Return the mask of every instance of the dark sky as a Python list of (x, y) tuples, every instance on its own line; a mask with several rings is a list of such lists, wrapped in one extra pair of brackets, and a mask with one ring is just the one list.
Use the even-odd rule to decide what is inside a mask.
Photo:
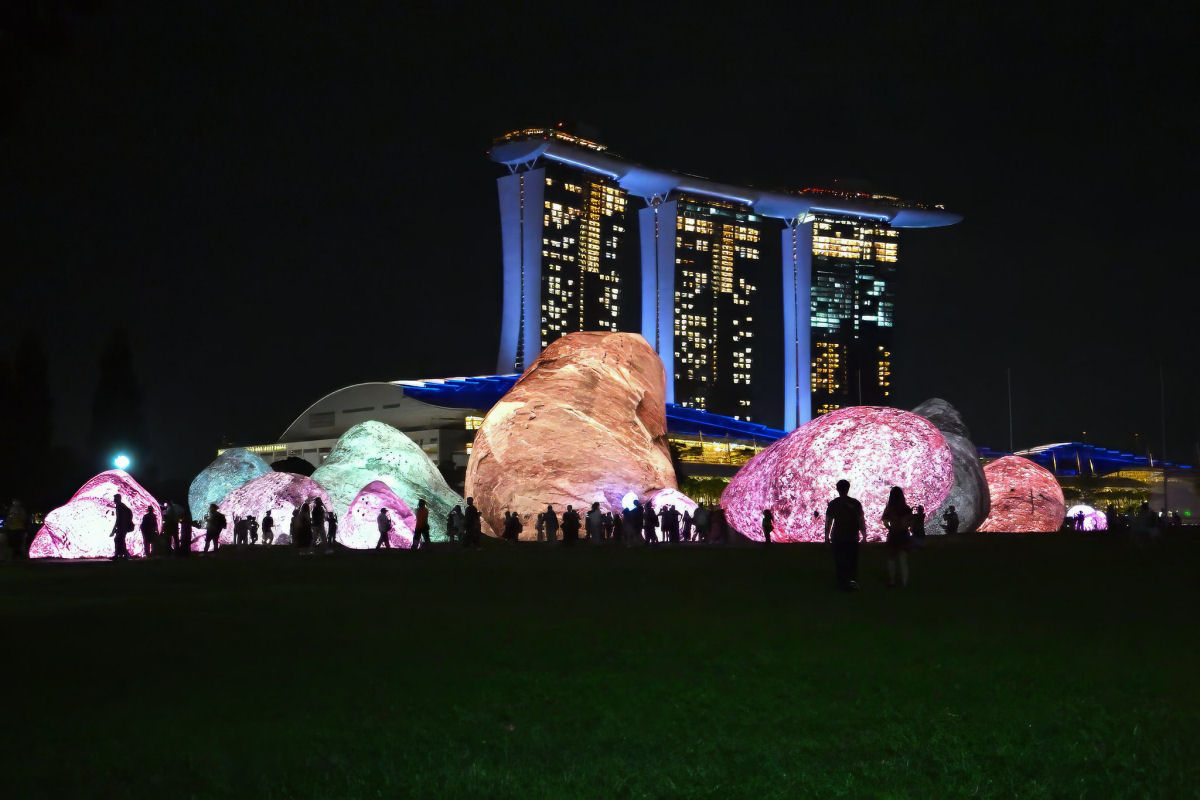
[(961, 408), (980, 445), (1007, 446), (1005, 368), (1013, 368), (1017, 447), (1072, 438), (1128, 448), (1136, 431), (1159, 449), (1159, 363), (1166, 367), (1170, 457), (1195, 462), (1200, 392), (1196, 366), (1196, 73), (1189, 19), (1143, 14), (988, 18), (967, 9), (920, 15), (853, 4), (833, 9), (712, 16), (697, 5), (640, 4), (636, 15), (516, 10), (407, 8), (408, 4), (280, 2), (79, 2), (6, 5), (0, 25), (0, 246), (5, 282), (0, 353), (10, 354), (24, 328), (40, 330), (50, 355), (59, 442), (82, 447), (101, 346), (114, 323), (130, 327), (159, 461), (168, 474), (190, 475), (205, 464), (222, 435), (240, 443), (272, 441), (308, 404), (334, 388), (358, 381), (492, 372), (499, 329), (499, 231), (493, 168), (484, 155), (492, 136), (512, 128), (564, 120), (590, 122), (615, 152), (651, 164), (757, 185), (801, 187), (833, 177), (866, 179), (883, 192), (944, 204), (967, 218), (955, 228), (903, 234), (897, 328), (896, 401), (903, 408), (938, 394)]

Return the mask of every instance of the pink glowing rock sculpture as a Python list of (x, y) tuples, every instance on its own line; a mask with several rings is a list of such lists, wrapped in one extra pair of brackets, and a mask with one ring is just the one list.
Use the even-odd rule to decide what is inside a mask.
[(644, 502), (661, 488), (677, 488), (667, 442), (665, 407), (665, 372), (658, 356), (642, 336), (628, 333), (578, 332), (564, 336), (546, 348), (513, 387), (488, 413), (476, 434), (466, 474), (466, 495), (473, 495), (481, 512), (494, 531), (503, 531), (503, 511), (516, 510), (524, 524), (521, 539), (536, 539), (536, 514), (552, 504), (560, 515), (570, 503), (582, 514), (597, 500), (605, 510), (620, 510), (622, 496), (632, 491)]
[[(231, 492), (219, 505), (219, 509), (226, 518), (226, 526), (219, 536), (219, 544), (233, 544), (233, 527), (236, 519), (252, 514), (259, 522), (269, 509), (275, 521), (275, 540), (278, 545), (281, 534), (289, 534), (292, 511), (310, 500), (321, 499), (327, 510), (333, 506), (330, 498), (323, 488), (309, 477), (291, 473), (271, 472), (252, 480)], [(204, 532), (201, 528), (193, 542), (192, 550), (202, 550), (204, 545)]]
[(983, 470), (988, 482), (991, 505), (990, 514), (978, 528), (979, 532), (1048, 532), (1058, 530), (1063, 522), (1065, 503), (1061, 487), (1052, 473), (1034, 462), (1019, 456), (1005, 456), (986, 465)]
[(381, 509), (386, 508), (392, 521), (392, 530), (389, 535), (389, 542), (392, 547), (406, 549), (411, 547), (416, 524), (415, 514), (404, 501), (384, 481), (376, 480), (364, 487), (350, 503), (342, 524), (339, 528), (338, 541), (352, 549), (373, 549), (379, 540), (378, 517)]
[(823, 542), (826, 505), (836, 495), (835, 482), (844, 478), (851, 482), (850, 494), (863, 504), (869, 540), (881, 540), (886, 533), (880, 519), (892, 486), (901, 486), (911, 507), (937, 508), (949, 493), (954, 480), (953, 458), (944, 436), (932, 423), (917, 414), (886, 407), (863, 406), (840, 409), (813, 419), (758, 454), (739, 470), (722, 495), (721, 503), (733, 528), (751, 540), (762, 541), (762, 511), (770, 507), (774, 513), (774, 542)]
[(152, 511), (157, 527), (161, 531), (162, 517), (160, 505), (137, 481), (124, 471), (113, 469), (101, 473), (88, 480), (65, 505), (55, 509), (48, 514), (41, 529), (31, 544), (29, 554), (31, 558), (92, 558), (111, 557), (114, 552), (114, 539), (110, 536), (115, 520), (114, 494), (120, 494), (123, 502), (131, 508), (135, 530), (126, 536), (126, 545), (131, 556), (145, 556), (145, 549), (139, 527), (145, 512)]
[(1089, 505), (1083, 504), (1076, 504), (1066, 510), (1065, 517), (1071, 521), (1073, 526), (1076, 522), (1076, 518), (1079, 513), (1083, 513), (1083, 531), (1088, 532), (1103, 531), (1107, 530), (1107, 518), (1105, 513)]
[(666, 488), (655, 493), (649, 501), (656, 514), (660, 514), (664, 506), (672, 504), (681, 516), (686, 512), (693, 515), (698, 507), (698, 503), (675, 488)]

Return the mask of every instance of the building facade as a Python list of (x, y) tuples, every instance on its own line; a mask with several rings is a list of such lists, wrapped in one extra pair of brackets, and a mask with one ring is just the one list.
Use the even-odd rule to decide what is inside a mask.
[[(498, 179), (504, 253), (504, 309), (497, 372), (523, 371), (542, 349), (565, 334), (585, 330), (618, 330), (630, 283), (632, 258), (628, 253), (627, 193), (609, 177), (559, 162), (547, 162), (535, 168), (514, 170)], [(571, 143), (602, 149), (599, 145), (568, 136)]]
[(890, 405), (893, 364), (892, 332), (895, 316), (895, 284), (899, 254), (899, 231), (882, 220), (819, 213), (812, 223), (810, 334), (811, 348), (810, 376), (812, 411), (818, 415), (849, 405)]
[[(504, 302), (499, 371), (522, 370), (544, 345), (572, 329), (622, 330), (622, 314), (631, 308), (629, 289), (640, 272), (641, 331), (664, 362), (668, 402), (761, 422), (752, 405), (751, 387), (766, 379), (783, 385), (783, 429), (791, 430), (821, 411), (856, 403), (891, 403), (892, 332), (898, 229), (949, 226), (962, 219), (941, 207), (911, 203), (884, 195), (811, 189), (783, 192), (719, 183), (691, 175), (643, 166), (607, 152), (605, 146), (553, 129), (526, 129), (496, 139), (489, 157), (510, 171), (500, 181), (504, 269)], [(579, 260), (588, 257), (571, 225), (591, 212), (575, 200), (585, 197), (613, 198), (611, 205), (599, 205), (600, 229), (601, 265), (612, 264), (610, 277), (587, 284)], [(782, 222), (779, 299), (766, 308), (760, 296), (761, 239)], [(767, 314), (782, 314), (783, 364), (763, 365), (755, 350), (756, 323)], [(638, 203), (636, 264), (628, 236), (634, 202)], [(571, 197), (556, 194), (559, 179), (581, 189)], [(584, 298), (595, 294), (598, 312), (589, 314)]]

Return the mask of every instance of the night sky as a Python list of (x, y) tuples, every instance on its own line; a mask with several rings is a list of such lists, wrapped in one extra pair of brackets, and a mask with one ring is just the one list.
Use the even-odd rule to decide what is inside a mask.
[(863, 179), (882, 192), (944, 205), (967, 219), (955, 228), (902, 233), (895, 353), (895, 404), (906, 408), (936, 394), (959, 406), (979, 445), (1008, 446), (1005, 368), (1012, 367), (1016, 447), (1073, 439), (1129, 449), (1135, 432), (1159, 451), (1159, 364), (1166, 370), (1169, 457), (1195, 463), (1200, 389), (1196, 366), (1196, 71), (1188, 22), (1161, 16), (984, 18), (969, 10), (873, 14), (861, 3), (833, 10), (712, 16), (698, 5), (638, 4), (636, 15), (422, 7), (376, 3), (241, 2), (20, 2), (0, 15), (0, 255), (5, 283), (0, 353), (10, 357), (24, 329), (40, 330), (50, 359), (57, 442), (82, 449), (103, 341), (116, 323), (129, 328), (160, 471), (187, 478), (205, 465), (223, 436), (240, 444), (272, 441), (312, 402), (334, 388), (361, 381), (492, 373), (500, 324), (500, 235), (490, 138), (512, 128), (563, 121), (587, 123), (616, 154), (725, 181), (792, 188)]

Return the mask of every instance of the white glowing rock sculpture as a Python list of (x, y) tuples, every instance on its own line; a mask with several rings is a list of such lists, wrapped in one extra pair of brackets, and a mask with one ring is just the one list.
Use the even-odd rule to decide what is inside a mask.
[(739, 470), (721, 496), (728, 522), (745, 537), (762, 542), (762, 510), (773, 508), (774, 524), (773, 542), (823, 542), (826, 505), (836, 495), (835, 482), (844, 478), (851, 482), (850, 494), (863, 504), (869, 540), (881, 540), (886, 533), (880, 519), (892, 486), (901, 486), (911, 507), (937, 508), (949, 494), (954, 478), (953, 457), (942, 432), (920, 415), (892, 408), (865, 406), (840, 409), (813, 419), (758, 454)]
[(932, 398), (914, 408), (913, 412), (927, 419), (941, 431), (951, 451), (954, 462), (954, 484), (948, 496), (938, 508), (932, 509), (926, 506), (926, 532), (930, 534), (943, 534), (943, 514), (950, 506), (954, 506), (959, 519), (958, 533), (975, 531), (986, 517), (990, 508), (988, 487), (976, 448), (971, 441), (969, 432), (958, 410), (948, 402), (939, 398)]
[(272, 471), (270, 465), (254, 452), (244, 448), (230, 448), (221, 453), (218, 457), (196, 476), (190, 486), (188, 494), (188, 504), (194, 519), (201, 519), (207, 512), (211, 503), (221, 503), (229, 493), (250, 481)]
[(362, 489), (350, 504), (339, 528), (338, 541), (350, 548), (359, 549), (374, 548), (379, 539), (378, 518), (381, 509), (387, 508), (392, 524), (392, 529), (388, 537), (391, 547), (406, 549), (411, 547), (416, 523), (415, 514), (404, 501), (383, 481), (373, 481)]
[(1083, 532), (1103, 531), (1107, 529), (1107, 518), (1105, 513), (1089, 505), (1083, 504), (1077, 504), (1067, 509), (1065, 515), (1074, 526), (1078, 514), (1083, 513)]
[(977, 529), (981, 532), (1048, 532), (1058, 530), (1062, 524), (1065, 510), (1064, 497), (1060, 486), (1052, 473), (1034, 462), (1018, 456), (1005, 456), (986, 465), (983, 470), (989, 485), (991, 508), (989, 515)]
[(664, 506), (669, 505), (674, 506), (681, 516), (686, 512), (693, 515), (698, 507), (698, 503), (675, 488), (666, 488), (655, 493), (650, 499), (650, 503), (656, 514), (660, 514)]
[(114, 539), (110, 536), (115, 520), (114, 494), (121, 494), (123, 503), (131, 508), (135, 530), (126, 535), (126, 548), (132, 556), (145, 556), (145, 548), (139, 528), (142, 518), (148, 510), (153, 512), (158, 530), (163, 526), (160, 504), (125, 471), (114, 469), (100, 473), (87, 481), (65, 505), (55, 509), (46, 516), (43, 526), (30, 545), (30, 558), (88, 558), (111, 557), (114, 552)]
[(427, 454), (406, 435), (389, 425), (376, 421), (368, 421), (352, 427), (339, 439), (320, 467), (313, 473), (312, 478), (328, 491), (339, 514), (345, 518), (349, 505), (363, 487), (375, 481), (382, 481), (413, 510), (420, 499), (425, 499), (430, 510), (429, 519), (432, 541), (446, 540), (445, 528), (447, 516), (455, 505), (465, 506), (464, 500), (452, 490)]
[[(302, 507), (305, 502), (320, 498), (327, 509), (331, 507), (331, 499), (327, 492), (311, 478), (296, 474), (273, 471), (252, 480), (231, 492), (219, 505), (219, 509), (226, 519), (226, 527), (219, 535), (219, 544), (224, 545), (233, 543), (233, 530), (236, 519), (252, 515), (260, 522), (267, 511), (271, 511), (275, 524), (275, 544), (281, 544), (280, 535), (289, 533), (293, 510)], [(199, 529), (193, 543), (192, 550), (203, 550), (205, 540), (204, 531)]]
[(536, 539), (536, 514), (552, 504), (560, 515), (569, 503), (582, 513), (598, 500), (603, 510), (619, 510), (624, 496), (631, 491), (644, 502), (658, 490), (677, 486), (668, 448), (665, 411), (665, 371), (656, 353), (639, 334), (577, 331), (555, 341), (543, 351), (510, 391), (489, 411), (476, 434), (466, 474), (466, 494), (474, 496), (483, 516), (495, 530), (502, 530), (505, 509), (520, 513), (524, 526), (521, 539)]

